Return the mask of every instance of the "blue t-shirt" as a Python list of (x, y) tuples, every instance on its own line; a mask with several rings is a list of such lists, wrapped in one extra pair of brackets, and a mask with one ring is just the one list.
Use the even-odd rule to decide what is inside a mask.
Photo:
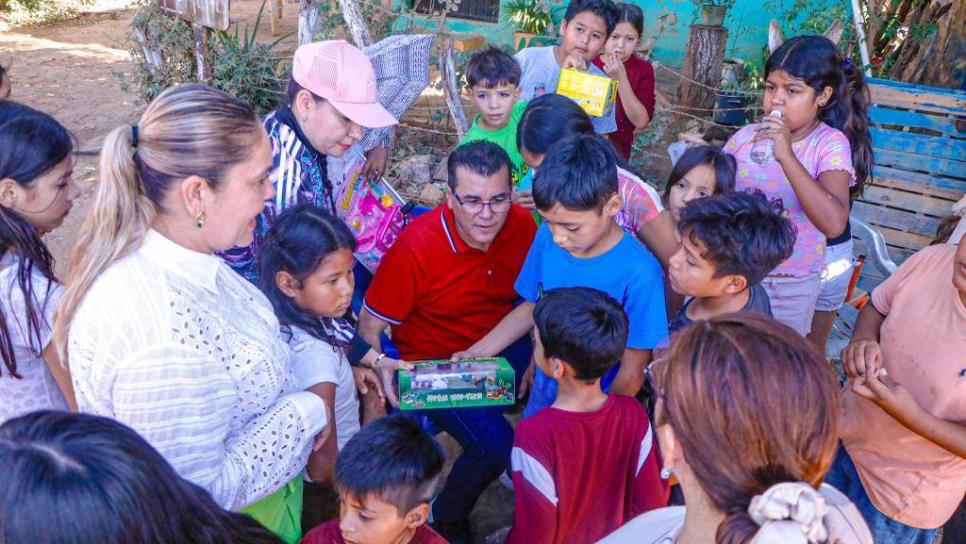
[(628, 317), (629, 325), (628, 347), (634, 349), (654, 349), (668, 334), (662, 269), (656, 258), (635, 238), (625, 232), (620, 242), (606, 253), (590, 258), (575, 257), (555, 244), (548, 226), (541, 224), (515, 285), (516, 292), (528, 301), (535, 303), (542, 294), (552, 289), (566, 287), (588, 287), (603, 291), (621, 303)]
[[(535, 303), (543, 293), (553, 289), (567, 287), (586, 287), (598, 289), (610, 295), (622, 304), (629, 322), (628, 348), (646, 350), (659, 346), (668, 335), (662, 268), (654, 256), (635, 238), (625, 232), (621, 240), (614, 248), (599, 256), (588, 258), (575, 257), (554, 243), (548, 225), (540, 226), (515, 285), (516, 292), (528, 301)], [(528, 417), (554, 402), (556, 397), (556, 382), (537, 369), (529, 400), (523, 415)], [(608, 390), (618, 370), (619, 363), (601, 379), (602, 389)]]

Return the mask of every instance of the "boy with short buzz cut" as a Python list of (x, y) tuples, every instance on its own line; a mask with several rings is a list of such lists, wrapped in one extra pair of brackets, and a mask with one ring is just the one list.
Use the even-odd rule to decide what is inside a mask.
[(794, 224), (782, 214), (780, 207), (773, 205), (762, 193), (735, 192), (692, 200), (682, 209), (678, 226), (683, 244), (669, 262), (669, 283), (675, 292), (690, 297), (669, 326), (671, 335), (695, 321), (738, 311), (751, 312), (771, 316), (770, 300), (760, 282), (777, 266), (791, 256), (797, 235)]
[[(644, 383), (644, 371), (653, 351), (667, 337), (667, 328), (662, 269), (655, 257), (633, 236), (621, 229), (615, 219), (621, 208), (621, 198), (618, 193), (617, 158), (613, 146), (603, 138), (593, 135), (580, 135), (559, 141), (550, 147), (534, 179), (533, 198), (542, 222), (515, 284), (516, 291), (524, 300), (484, 337), (466, 351), (454, 356), (493, 356), (532, 329), (534, 305), (545, 292), (562, 287), (591, 287), (605, 292), (621, 303), (629, 318), (628, 341), (618, 364), (603, 376), (601, 382), (603, 389), (612, 393), (633, 396), (639, 392)], [(553, 403), (556, 397), (556, 383), (532, 364), (526, 375), (533, 377), (529, 401), (524, 412), (525, 418)], [(521, 395), (527, 391), (527, 376), (521, 387)]]
[(312, 530), (301, 540), (301, 544), (448, 544), (445, 540), (427, 525), (430, 509), (429, 504), (434, 498), (438, 489), (445, 460), (441, 447), (417, 425), (401, 414), (382, 417), (364, 428), (349, 440), (338, 456), (335, 472), (335, 486), (341, 497), (340, 519), (330, 521)]
[(523, 158), (517, 146), (517, 129), (520, 120), (527, 106), (527, 102), (519, 102), (521, 70), (519, 63), (511, 55), (496, 47), (491, 46), (471, 56), (467, 63), (465, 72), (471, 101), (479, 112), (472, 125), (459, 144), (477, 140), (490, 141), (498, 145), (506, 151), (511, 161), (511, 182), (515, 188), (529, 168)]
[(628, 320), (620, 304), (602, 291), (581, 287), (551, 290), (535, 305), (534, 360), (543, 373), (558, 384), (558, 393), (554, 404), (517, 424), (511, 463), (515, 497), (514, 522), (507, 544), (528, 544), (578, 542), (596, 542), (642, 512), (666, 506), (669, 489), (660, 476), (660, 463), (645, 409), (636, 399), (624, 396), (608, 395), (600, 389), (601, 378), (622, 354), (628, 335)]
[[(616, 6), (611, 0), (574, 0), (569, 3), (560, 26), (561, 42), (555, 46), (525, 48), (514, 55), (522, 68), (522, 75), (520, 83), (521, 100), (528, 101), (547, 93), (555, 93), (562, 68), (584, 70), (591, 74), (603, 77), (610, 77), (592, 62), (603, 48), (617, 23), (618, 14)], [(617, 131), (616, 107), (611, 107), (602, 117), (591, 117), (595, 130), (598, 134), (607, 134)]]

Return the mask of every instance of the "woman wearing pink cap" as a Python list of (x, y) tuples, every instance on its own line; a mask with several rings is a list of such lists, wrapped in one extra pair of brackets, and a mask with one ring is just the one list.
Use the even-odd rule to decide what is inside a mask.
[[(254, 262), (258, 249), (276, 216), (286, 208), (299, 204), (311, 204), (335, 214), (335, 202), (342, 188), (328, 173), (327, 157), (342, 157), (363, 135), (363, 128), (379, 128), (398, 124), (397, 119), (380, 103), (375, 72), (370, 61), (361, 50), (342, 40), (330, 40), (303, 45), (296, 50), (287, 92), (289, 104), (271, 113), (264, 119), (263, 124), (269, 136), (273, 162), (269, 177), (275, 189), (275, 196), (266, 202), (263, 212), (259, 215), (252, 244), (219, 253), (232, 268), (253, 282), (258, 278)], [(351, 365), (376, 368), (386, 386), (390, 385), (395, 370), (409, 366), (387, 357), (356, 334), (351, 340), (347, 356)], [(390, 389), (387, 396), (396, 403)]]

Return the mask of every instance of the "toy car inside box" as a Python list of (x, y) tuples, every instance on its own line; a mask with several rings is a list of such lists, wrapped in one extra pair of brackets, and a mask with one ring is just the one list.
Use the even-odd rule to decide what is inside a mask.
[(556, 92), (577, 101), (588, 115), (600, 117), (606, 114), (614, 104), (617, 92), (617, 81), (607, 77), (595, 75), (574, 69), (566, 68), (561, 71)]
[(398, 376), (400, 407), (403, 410), (497, 406), (513, 405), (515, 398), (515, 376), (513, 367), (503, 358), (477, 358), (473, 359), (463, 359), (455, 363), (447, 360), (416, 361), (414, 370), (400, 370)]

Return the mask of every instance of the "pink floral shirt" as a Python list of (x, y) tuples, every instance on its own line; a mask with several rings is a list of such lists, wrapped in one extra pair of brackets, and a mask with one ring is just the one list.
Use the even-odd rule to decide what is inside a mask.
[[(744, 127), (731, 137), (724, 147), (724, 151), (734, 156), (737, 162), (736, 189), (741, 190), (759, 189), (771, 199), (780, 199), (788, 217), (798, 229), (798, 235), (792, 256), (772, 271), (772, 275), (802, 277), (820, 272), (824, 265), (825, 237), (806, 215), (780, 164), (774, 160), (764, 165), (760, 165), (749, 159), (757, 126), (753, 124)], [(792, 144), (793, 153), (816, 181), (822, 172), (838, 170), (846, 172), (850, 175), (850, 186), (855, 184), (855, 172), (852, 164), (850, 143), (842, 132), (822, 122), (808, 137)]]
[(660, 197), (655, 189), (634, 174), (618, 166), (619, 193), (623, 202), (622, 207), (615, 219), (619, 225), (627, 232), (636, 237), (641, 228), (655, 219), (663, 210)]

